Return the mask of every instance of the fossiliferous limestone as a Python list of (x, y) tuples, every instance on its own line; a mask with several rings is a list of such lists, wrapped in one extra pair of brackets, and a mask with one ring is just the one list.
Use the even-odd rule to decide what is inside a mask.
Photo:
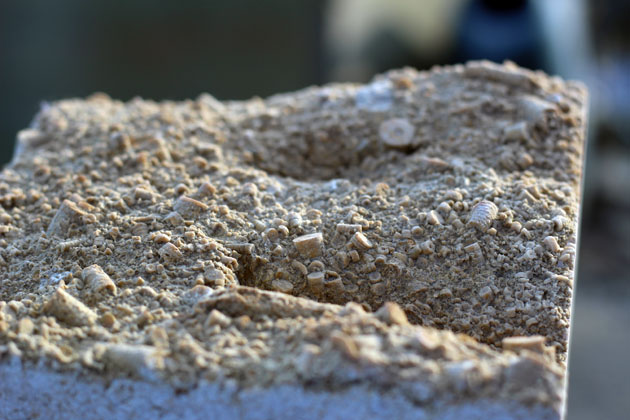
[[(179, 390), (168, 407), (176, 407), (213, 383), (222, 387), (216, 404), (209, 404), (217, 418), (229, 418), (229, 403), (247, 411), (247, 397), (222, 398), (231, 390), (261, 389), (262, 414), (278, 418), (272, 407), (294, 407), (303, 419), (326, 398), (374, 398), (375, 403), (353, 408), (369, 417), (383, 417), (385, 412), (359, 411), (399, 407), (391, 416), (422, 418), (448, 409), (464, 418), (485, 418), (492, 406), (506, 418), (558, 418), (561, 411), (573, 282), (585, 118), (585, 92), (581, 85), (506, 64), (477, 62), (419, 72), (408, 68), (379, 75), (366, 85), (336, 84), (267, 98), (222, 103), (206, 94), (185, 102), (115, 101), (102, 94), (48, 104), (19, 136), (16, 156), (0, 175), (0, 369), (12, 369), (6, 358), (48, 369), (41, 382), (57, 388), (56, 375), (75, 369), (93, 384), (121, 379)], [(0, 383), (0, 407), (8, 407), (4, 394), (23, 402), (19, 389), (34, 389), (27, 373)], [(162, 394), (128, 386), (126, 400)], [(337, 399), (327, 410), (341, 418), (345, 405)], [(286, 389), (299, 397), (273, 400)], [(68, 390), (79, 400), (82, 389)]]

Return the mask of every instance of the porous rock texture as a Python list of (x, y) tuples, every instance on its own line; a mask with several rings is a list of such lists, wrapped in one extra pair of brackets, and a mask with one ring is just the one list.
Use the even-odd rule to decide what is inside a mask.
[(208, 95), (184, 102), (115, 101), (102, 94), (45, 105), (29, 129), (19, 132), (15, 156), (0, 176), (0, 416), (10, 418), (317, 418), (384, 417), (432, 419), (445, 418), (557, 419), (562, 413), (585, 130), (586, 94), (583, 86), (505, 63), (474, 62), (422, 72), (406, 68), (380, 75), (367, 85), (335, 84), (250, 101), (220, 102)]

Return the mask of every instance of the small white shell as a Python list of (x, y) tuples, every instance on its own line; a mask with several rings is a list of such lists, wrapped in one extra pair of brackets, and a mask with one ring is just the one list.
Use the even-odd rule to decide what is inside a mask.
[(481, 231), (485, 232), (489, 229), (493, 220), (497, 217), (498, 211), (497, 206), (493, 203), (487, 200), (483, 200), (474, 206), (471, 213), (468, 225), (474, 226)]
[(384, 144), (390, 147), (397, 148), (406, 148), (412, 144), (415, 128), (408, 120), (400, 118), (394, 118), (384, 121), (379, 128), (379, 135)]

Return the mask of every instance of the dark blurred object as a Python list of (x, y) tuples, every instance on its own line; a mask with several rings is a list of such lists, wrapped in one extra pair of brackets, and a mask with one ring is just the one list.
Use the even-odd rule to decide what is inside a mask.
[(323, 81), (322, 19), (326, 2), (314, 0), (296, 2), (243, 0), (216, 2), (197, 0), (157, 3), (147, 0), (116, 2), (102, 0), (88, 1), (63, 0), (59, 1), (0, 1), (0, 164), (10, 159), (16, 131), (27, 126), (38, 109), (40, 101), (87, 95), (95, 91), (103, 91), (115, 98), (127, 100), (136, 95), (156, 99), (174, 99), (193, 98), (205, 91), (223, 99), (235, 99), (293, 90)]
[(585, 177), (585, 201), (582, 221), (577, 285), (575, 298), (569, 368), (568, 420), (608, 419), (628, 419), (630, 410), (628, 377), (630, 370), (625, 354), (630, 343), (630, 250), (630, 95), (630, 26), (627, 19), (630, 14), (630, 2), (623, 0), (588, 0), (587, 4), (591, 41), (594, 47), (589, 59), (592, 74), (588, 81), (591, 98), (589, 147)]
[(538, 17), (530, 1), (524, 0), (472, 0), (462, 11), (457, 29), (456, 42), (456, 61), (463, 62), (474, 59), (487, 59), (497, 62), (502, 62), (507, 59), (513, 61), (522, 66), (533, 69), (544, 69), (543, 34)]

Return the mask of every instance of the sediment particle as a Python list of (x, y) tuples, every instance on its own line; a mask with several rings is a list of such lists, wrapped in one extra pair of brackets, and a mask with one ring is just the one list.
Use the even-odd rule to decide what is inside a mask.
[(180, 251), (178, 247), (171, 243), (166, 243), (160, 248), (158, 252), (161, 257), (166, 260), (177, 260), (183, 256), (182, 252)]
[(274, 279), (272, 283), (272, 288), (277, 291), (284, 293), (290, 293), (293, 289), (293, 283), (287, 280), (281, 279)]
[(495, 204), (491, 202), (486, 200), (482, 200), (477, 204), (473, 207), (468, 224), (475, 227), (481, 231), (486, 232), (491, 225), (493, 220), (497, 217), (498, 212), (498, 208)]
[(340, 233), (347, 234), (359, 232), (362, 232), (362, 225), (358, 224), (337, 223), (336, 227), (336, 231)]
[(522, 141), (527, 140), (529, 136), (528, 132), (527, 123), (524, 121), (520, 121), (505, 128), (503, 132), (504, 136), (506, 140), (518, 141)]
[(384, 121), (379, 128), (379, 134), (381, 139), (386, 146), (394, 148), (406, 148), (412, 145), (415, 128), (407, 119), (399, 118), (394, 118)]
[(492, 290), (489, 286), (485, 286), (479, 290), (479, 296), (485, 300), (491, 300), (494, 295), (493, 291)]
[(162, 358), (155, 347), (146, 345), (133, 344), (115, 344), (109, 343), (104, 346), (102, 359), (109, 368), (118, 370), (142, 377), (151, 377), (154, 371), (164, 367)]
[(557, 253), (561, 251), (562, 249), (558, 243), (556, 237), (552, 236), (548, 236), (544, 238), (543, 242), (548, 250), (552, 252), (553, 253)]
[(97, 319), (97, 315), (92, 310), (77, 299), (64, 291), (62, 288), (58, 288), (46, 303), (43, 308), (43, 312), (52, 315), (60, 321), (72, 326), (90, 326), (94, 324)]
[(94, 264), (94, 265), (84, 268), (82, 272), (82, 277), (88, 289), (93, 296), (104, 292), (115, 294), (117, 289), (115, 284), (109, 276), (104, 272), (100, 266)]
[(313, 258), (317, 257), (321, 255), (323, 242), (323, 236), (321, 232), (303, 235), (294, 239), (293, 242), (296, 248), (301, 255), (308, 258)]
[(431, 210), (426, 216), (426, 220), (429, 225), (440, 225), (443, 223), (443, 219), (435, 210)]
[(180, 214), (181, 216), (190, 218), (194, 217), (207, 210), (209, 208), (206, 204), (192, 198), (185, 196), (181, 196), (183, 197), (178, 198), (173, 210)]
[(545, 350), (545, 345), (546, 337), (538, 335), (532, 336), (519, 336), (507, 337), (502, 340), (502, 347), (506, 350), (517, 352), (524, 350), (532, 351), (540, 354), (544, 354)]
[(57, 212), (51, 221), (47, 231), (47, 235), (52, 236), (64, 236), (72, 223), (79, 224), (81, 223), (81, 217), (87, 214), (82, 210), (73, 202), (66, 199), (61, 204)]
[(405, 313), (399, 305), (393, 302), (387, 302), (375, 312), (375, 315), (384, 322), (391, 325), (408, 325), (409, 323), (407, 317)]
[(321, 272), (315, 272), (307, 274), (307, 280), (309, 287), (309, 289), (315, 293), (320, 293), (323, 289), (324, 281), (325, 277), (325, 273), (320, 271)]
[(350, 337), (346, 334), (340, 331), (334, 331), (330, 337), (333, 344), (336, 348), (342, 352), (345, 356), (351, 360), (356, 360), (359, 356), (359, 349), (355, 341)]
[(372, 242), (362, 233), (361, 232), (357, 232), (353, 235), (352, 239), (352, 243), (358, 248), (362, 250), (364, 250), (371, 249), (373, 246)]
[(475, 242), (463, 248), (467, 253), (471, 255), (473, 261), (477, 262), (482, 260), (483, 259), (483, 255), (481, 247), (478, 242)]

